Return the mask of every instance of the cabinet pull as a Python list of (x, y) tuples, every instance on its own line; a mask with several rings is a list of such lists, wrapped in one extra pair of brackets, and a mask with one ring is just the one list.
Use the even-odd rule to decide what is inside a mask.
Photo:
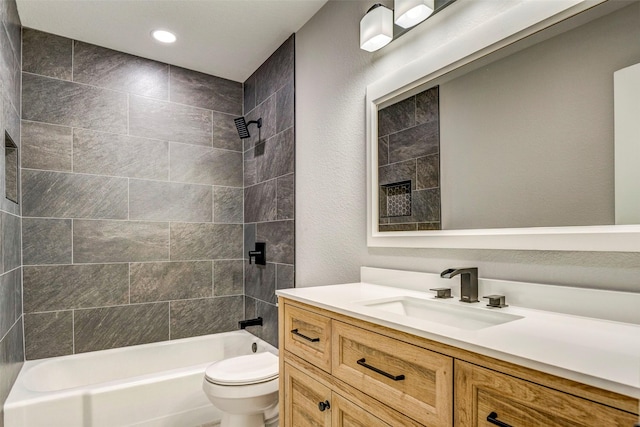
[(319, 410), (322, 412), (328, 409), (330, 409), (330, 404), (328, 400), (323, 401), (325, 402), (319, 402), (318, 405)]
[(298, 330), (297, 328), (290, 331), (291, 333), (300, 337), (311, 342), (319, 342), (320, 340), (320, 338), (312, 338), (298, 332)]
[(487, 421), (492, 424), (502, 427), (512, 427), (512, 426), (497, 419), (498, 415), (496, 412), (491, 412), (487, 417)]
[(406, 376), (402, 374), (400, 375), (395, 376), (379, 369), (368, 364), (364, 362), (366, 362), (365, 358), (364, 358), (357, 360), (357, 364), (362, 366), (384, 376), (393, 380), (396, 381), (404, 380)]

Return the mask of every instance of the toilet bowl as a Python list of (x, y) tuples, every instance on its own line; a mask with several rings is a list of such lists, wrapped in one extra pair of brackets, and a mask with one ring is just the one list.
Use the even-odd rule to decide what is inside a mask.
[(278, 401), (278, 357), (268, 352), (261, 352), (248, 355), (225, 359), (212, 364), (206, 369), (203, 384), (203, 389), (208, 398), (223, 414), (221, 427), (265, 427), (265, 413), (267, 413), (268, 423), (272, 424)]

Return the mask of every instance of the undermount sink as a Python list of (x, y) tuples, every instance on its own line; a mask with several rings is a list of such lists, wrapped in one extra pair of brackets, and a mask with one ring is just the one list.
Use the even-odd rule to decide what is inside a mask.
[(441, 302), (405, 296), (395, 297), (358, 302), (361, 305), (403, 316), (424, 320), (467, 330), (477, 330), (510, 322), (523, 318), (521, 316), (490, 310), (486, 310), (473, 307), (464, 307)]

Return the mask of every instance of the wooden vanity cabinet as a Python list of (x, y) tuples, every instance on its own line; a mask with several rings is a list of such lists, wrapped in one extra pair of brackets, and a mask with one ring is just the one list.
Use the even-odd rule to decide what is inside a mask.
[(563, 427), (583, 427), (587, 426), (602, 427), (632, 427), (638, 416), (633, 414), (520, 379), (462, 361), (455, 360), (455, 425), (461, 427), (489, 427), (493, 426), (534, 427), (546, 426)]
[(353, 427), (416, 426), (444, 427), (633, 427), (638, 420), (638, 400), (471, 352), (281, 297), (279, 311), (280, 333), (280, 419), (284, 427), (329, 426)]

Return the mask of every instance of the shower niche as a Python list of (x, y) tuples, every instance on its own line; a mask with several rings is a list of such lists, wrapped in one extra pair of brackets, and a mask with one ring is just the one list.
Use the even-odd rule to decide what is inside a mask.
[(17, 146), (9, 134), (5, 130), (4, 153), (5, 189), (5, 197), (15, 203), (18, 203), (18, 148)]

